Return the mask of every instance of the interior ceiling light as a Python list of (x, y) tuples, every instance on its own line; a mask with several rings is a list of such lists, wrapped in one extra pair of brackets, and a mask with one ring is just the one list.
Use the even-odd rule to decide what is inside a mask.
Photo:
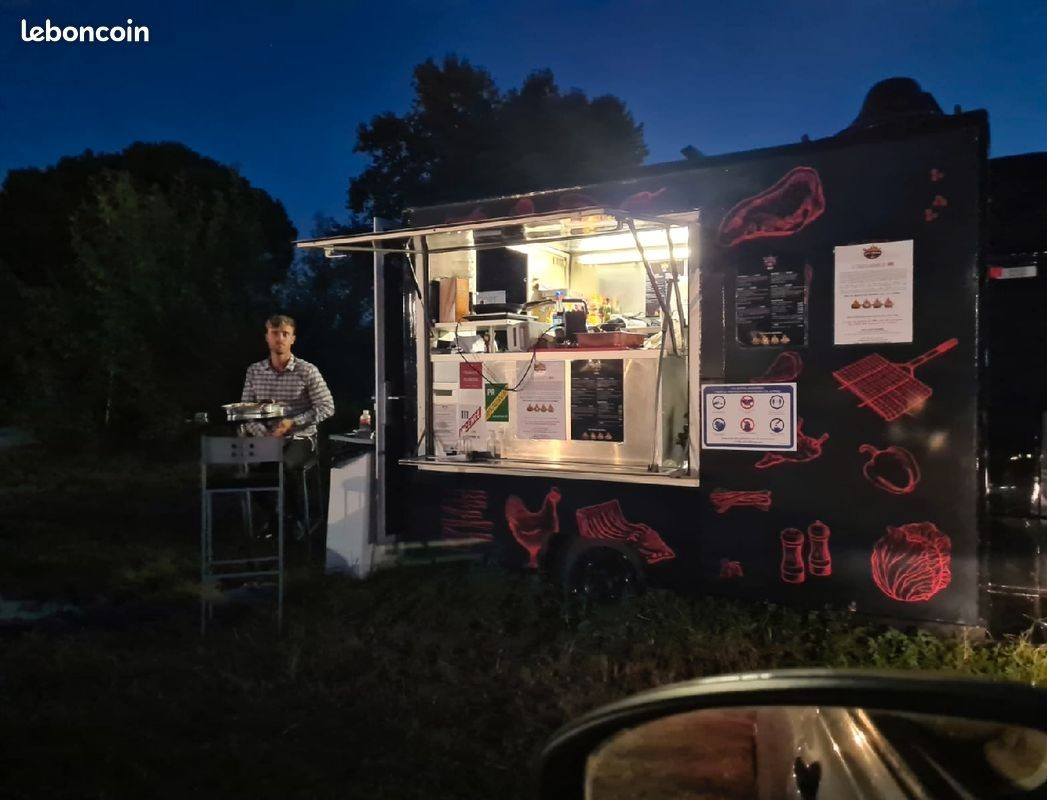
[[(630, 249), (635, 250), (635, 240), (631, 232), (625, 232), (598, 236), (577, 241), (574, 250), (581, 253), (600, 251)], [(652, 247), (668, 249), (666, 233), (665, 229), (647, 229), (638, 231), (639, 243), (645, 248)], [(673, 245), (684, 244), (688, 243), (688, 229), (684, 227), (672, 227), (670, 235)], [(679, 248), (674, 247), (674, 252)]]
[[(584, 253), (580, 253), (577, 258), (578, 264), (589, 265), (632, 263), (642, 261), (639, 251), (635, 249), (623, 249), (621, 250), (606, 250)], [(668, 247), (660, 248), (645, 249), (644, 254), (649, 262), (665, 262), (669, 260), (670, 256)], [(674, 247), (672, 255), (676, 260), (687, 258), (689, 254), (689, 247), (683, 246)]]

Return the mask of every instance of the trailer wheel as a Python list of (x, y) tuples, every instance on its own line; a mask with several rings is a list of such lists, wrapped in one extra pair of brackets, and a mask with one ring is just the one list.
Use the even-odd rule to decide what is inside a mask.
[(635, 550), (628, 545), (612, 541), (598, 541), (576, 537), (560, 554), (558, 574), (560, 586), (566, 598), (581, 601), (584, 605), (617, 602), (642, 594), (646, 587), (646, 577), (643, 563)]

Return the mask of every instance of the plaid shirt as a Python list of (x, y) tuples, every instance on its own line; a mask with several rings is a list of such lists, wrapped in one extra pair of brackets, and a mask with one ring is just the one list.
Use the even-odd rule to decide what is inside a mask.
[[(305, 437), (316, 440), (317, 424), (334, 414), (333, 398), (324, 380), (316, 366), (292, 355), (285, 369), (279, 372), (273, 368), (268, 358), (251, 364), (247, 369), (241, 402), (261, 402), (270, 400), (288, 405), (293, 427), (286, 435), (290, 437)], [(257, 436), (267, 435), (268, 430), (277, 425), (278, 419), (265, 422), (251, 422), (246, 425), (247, 433)]]

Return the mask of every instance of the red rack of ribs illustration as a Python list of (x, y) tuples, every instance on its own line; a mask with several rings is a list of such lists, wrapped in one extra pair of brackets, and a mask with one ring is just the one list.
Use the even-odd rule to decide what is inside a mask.
[(794, 168), (768, 189), (735, 205), (725, 216), (718, 230), (718, 241), (720, 245), (729, 247), (749, 240), (793, 235), (813, 222), (824, 213), (826, 206), (823, 188), (817, 171), (810, 167), (803, 166)]
[(782, 557), (780, 567), (780, 575), (783, 582), (794, 584), (804, 583), (806, 577), (803, 556), (804, 532), (795, 528), (785, 528), (780, 534)]
[(823, 577), (831, 575), (832, 569), (832, 563), (828, 540), (830, 535), (830, 528), (824, 523), (818, 520), (809, 526), (807, 532), (809, 548), (807, 565), (809, 573), (813, 576)]
[(771, 508), (772, 502), (772, 493), (766, 490), (752, 491), (735, 491), (716, 489), (710, 493), (710, 500), (716, 512), (722, 514), (734, 507), (753, 507), (765, 512)]
[(674, 551), (666, 544), (655, 530), (646, 524), (629, 522), (624, 516), (618, 500), (614, 499), (603, 503), (576, 510), (576, 519), (580, 535), (587, 539), (622, 541), (632, 545), (648, 564), (653, 564), (676, 557)]
[(859, 453), (870, 456), (863, 466), (863, 477), (878, 488), (891, 494), (908, 494), (914, 491), (921, 478), (920, 469), (913, 455), (907, 449), (897, 446), (890, 446), (882, 450), (870, 444), (864, 444), (859, 447)]
[(931, 388), (914, 377), (914, 369), (955, 347), (959, 340), (952, 338), (908, 362), (897, 364), (889, 361), (878, 354), (869, 355), (848, 366), (832, 372), (842, 389), (847, 389), (860, 398), (862, 407), (869, 407), (887, 421), (892, 421), (907, 413), (912, 413), (920, 409), (933, 392)]
[(783, 351), (778, 355), (763, 375), (749, 379), (749, 383), (766, 383), (789, 382), (795, 381), (803, 370), (803, 361), (798, 353), (791, 351)]
[(550, 538), (560, 530), (557, 507), (562, 495), (557, 487), (551, 487), (547, 493), (539, 510), (535, 512), (530, 511), (521, 499), (515, 495), (511, 495), (507, 498), (505, 506), (505, 515), (512, 536), (529, 553), (528, 568), (538, 569), (538, 555)]
[(493, 521), (486, 518), (488, 503), (487, 491), (477, 490), (452, 491), (441, 505), (441, 535), (446, 538), (477, 537), (487, 539), (493, 538)]
[(877, 586), (887, 597), (900, 602), (921, 602), (929, 600), (950, 584), (951, 541), (933, 522), (908, 523), (898, 527), (888, 526), (886, 534), (874, 545), (870, 559), (873, 579)]
[(720, 561), (720, 568), (719, 577), (722, 579), (727, 579), (744, 577), (742, 566), (740, 562), (736, 560), (730, 560), (723, 557)]
[(821, 456), (824, 443), (829, 439), (829, 433), (824, 433), (817, 438), (810, 437), (802, 432), (803, 418), (797, 418), (797, 433), (798, 443), (796, 451), (780, 452), (768, 452), (754, 465), (758, 469), (765, 469), (785, 463), (803, 463), (815, 460)]

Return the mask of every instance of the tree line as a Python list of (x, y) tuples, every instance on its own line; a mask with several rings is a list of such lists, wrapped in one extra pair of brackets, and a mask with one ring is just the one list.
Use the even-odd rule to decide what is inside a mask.
[[(347, 426), (374, 390), (370, 257), (329, 260), (316, 251), (295, 253), (297, 233), (281, 203), (228, 167), (176, 143), (134, 143), (118, 153), (82, 152), (47, 168), (10, 170), (0, 190), (0, 277), (8, 346), (7, 380), (0, 381), (0, 399), (10, 424), (28, 427), (44, 440), (124, 444), (172, 440), (184, 435), (187, 416), (239, 397), (244, 367), (264, 355), (261, 320), (278, 310), (296, 317), (302, 336), (295, 352), (322, 367)], [(431, 59), (414, 68), (414, 98), (407, 113), (382, 112), (357, 128), (354, 150), (369, 157), (369, 166), (348, 182), (346, 222), (318, 218), (311, 236), (368, 229), (371, 215), (396, 219), (408, 207), (600, 181), (641, 163), (646, 155), (642, 129), (619, 98), (560, 90), (548, 69), (534, 72), (517, 88), (501, 91), (486, 70), (450, 55), (438, 63)]]

